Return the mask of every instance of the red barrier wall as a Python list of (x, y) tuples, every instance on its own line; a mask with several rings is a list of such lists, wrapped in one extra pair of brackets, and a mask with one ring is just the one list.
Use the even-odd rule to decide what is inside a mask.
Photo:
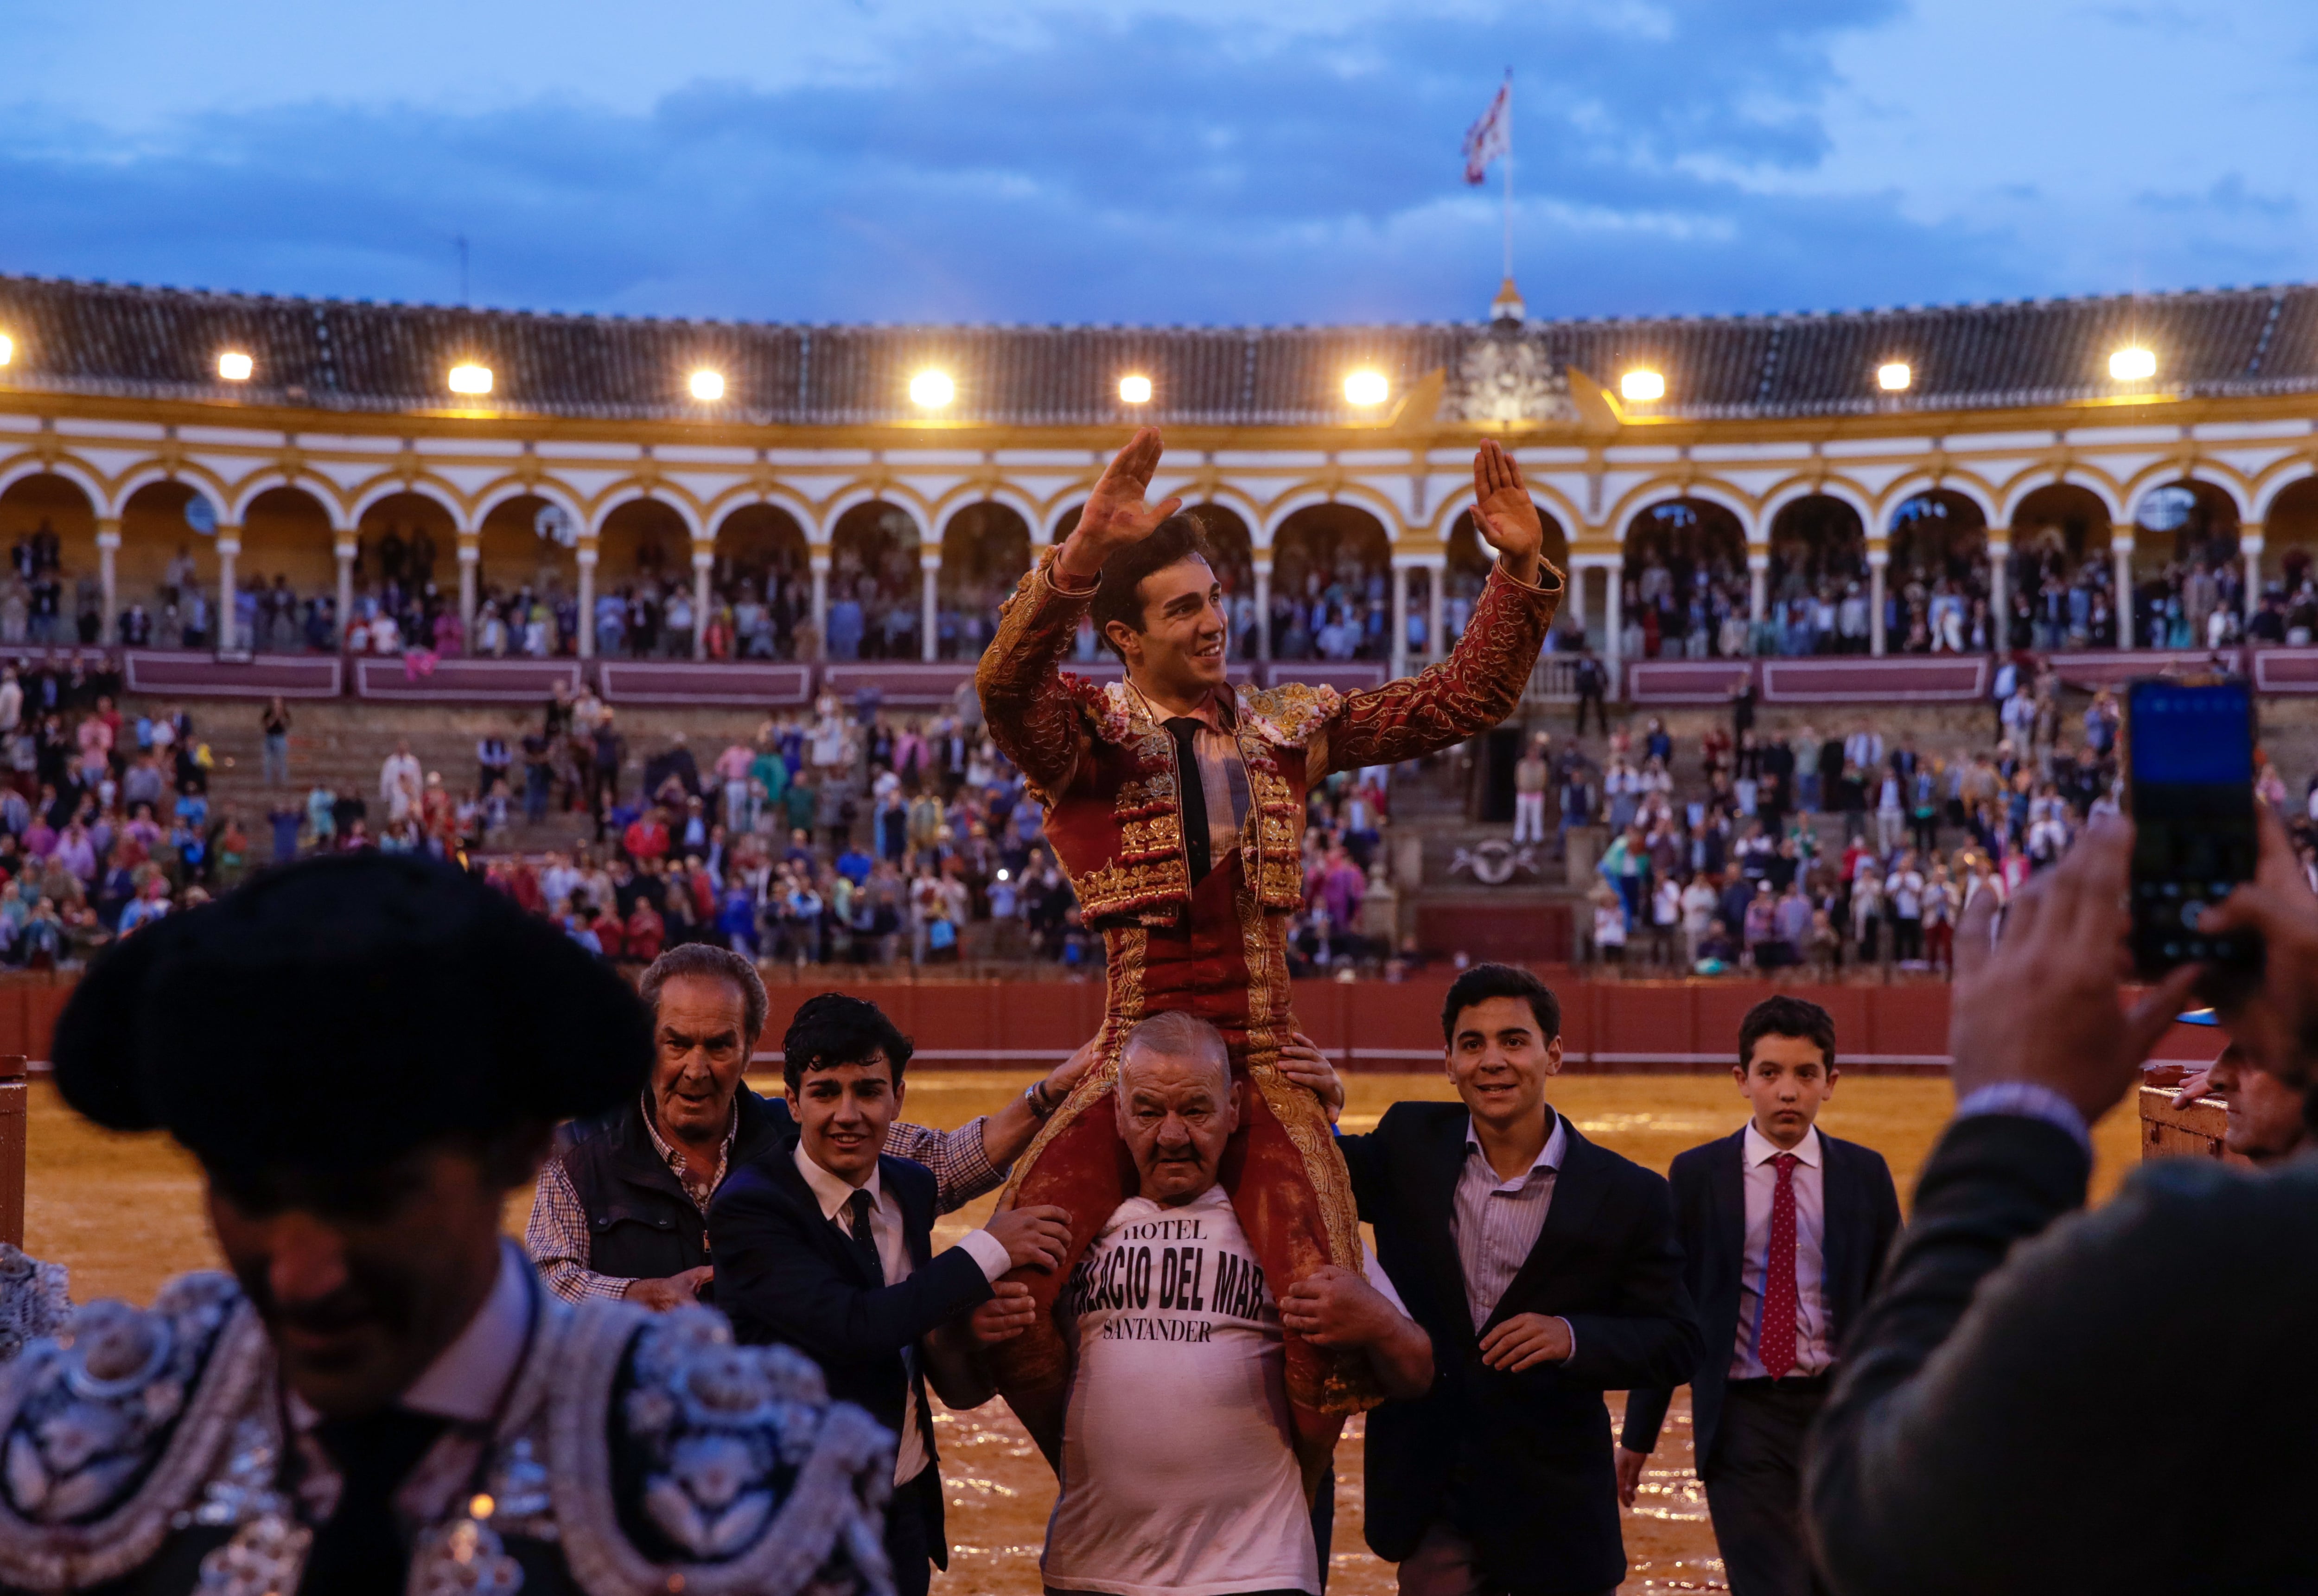
[[(1942, 1069), (1947, 1063), (1950, 989), (1942, 983), (1819, 986), (1734, 981), (1595, 982), (1564, 968), (1539, 969), (1562, 1002), (1566, 1069), (1587, 1072), (1715, 1071), (1731, 1065), (1739, 1022), (1749, 1007), (1776, 990), (1826, 1006), (1836, 1019), (1841, 1065), (1851, 1071), (1907, 1072)], [(764, 1062), (777, 1058), (778, 1039), (802, 1003), (820, 990), (846, 990), (881, 1004), (917, 1045), (917, 1060), (926, 1067), (1030, 1068), (1056, 1062), (1094, 1033), (1102, 1014), (1102, 986), (1096, 981), (849, 982), (833, 971), (827, 989), (810, 983), (772, 985)], [(1296, 983), (1295, 1011), (1302, 1028), (1345, 1070), (1429, 1071), (1442, 1056), (1439, 1014), (1451, 981), (1447, 973), (1428, 973), (1405, 982), (1308, 981)], [(72, 975), (24, 974), (0, 978), (0, 1054), (47, 1060), (57, 1014), (72, 990)], [(2155, 1051), (2163, 1059), (2203, 1063), (2219, 1053), (2220, 1036), (2210, 1028), (2177, 1025)]]

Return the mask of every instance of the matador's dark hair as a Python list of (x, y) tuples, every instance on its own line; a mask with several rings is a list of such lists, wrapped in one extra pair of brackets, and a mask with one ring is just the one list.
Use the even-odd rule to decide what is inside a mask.
[(1145, 631), (1145, 605), (1139, 592), (1142, 580), (1154, 573), (1185, 560), (1197, 559), (1214, 568), (1214, 556), (1199, 519), (1190, 512), (1181, 512), (1168, 517), (1147, 537), (1112, 554), (1104, 563), (1091, 614), (1098, 637), (1123, 659), (1124, 654), (1108, 634), (1109, 623), (1121, 621), (1138, 634)]

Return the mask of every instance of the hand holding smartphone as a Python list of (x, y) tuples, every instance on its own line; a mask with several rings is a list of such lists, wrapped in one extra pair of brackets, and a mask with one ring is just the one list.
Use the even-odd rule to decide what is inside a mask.
[(2258, 849), (2253, 779), (2254, 722), (2250, 686), (2242, 680), (2193, 685), (2159, 679), (2137, 680), (2127, 689), (2127, 799), (2136, 830), (2131, 873), (2131, 946), (2137, 971), (2152, 979), (2184, 964), (2197, 962), (2244, 969), (2260, 964), (2260, 944), (2247, 933), (2207, 935), (2197, 925), (2203, 912), (2254, 875)]

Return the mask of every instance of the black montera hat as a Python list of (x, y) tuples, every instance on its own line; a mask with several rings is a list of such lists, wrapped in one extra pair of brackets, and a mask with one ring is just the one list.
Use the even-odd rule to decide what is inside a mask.
[(56, 1082), (67, 1102), (97, 1124), (117, 1130), (166, 1129), (214, 1171), (348, 1169), (384, 1162), (438, 1136), (596, 1115), (637, 1094), (651, 1069), (652, 1022), (627, 983), (552, 926), (463, 872), (416, 857), (360, 853), (309, 860), (266, 874), (215, 903), (148, 925), (99, 959), (75, 991), (58, 1020), (52, 1049)]

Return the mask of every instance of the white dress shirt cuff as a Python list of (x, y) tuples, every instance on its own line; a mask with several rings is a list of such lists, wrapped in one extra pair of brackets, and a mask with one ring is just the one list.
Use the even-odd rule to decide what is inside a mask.
[(975, 1229), (963, 1237), (958, 1245), (974, 1257), (988, 1280), (993, 1285), (1012, 1270), (1013, 1265), (1006, 1247), (986, 1230)]
[(1559, 1362), (1565, 1365), (1575, 1357), (1576, 1346), (1574, 1328), (1566, 1317), (1557, 1316), (1563, 1324), (1570, 1343), (1569, 1350)]
[(2005, 1114), (2041, 1119), (2068, 1133), (2089, 1159), (2093, 1155), (2088, 1127), (2080, 1111), (2063, 1096), (2051, 1088), (2027, 1081), (2006, 1081), (1990, 1084), (1972, 1091), (1956, 1106), (1956, 1119), (1982, 1115)]

